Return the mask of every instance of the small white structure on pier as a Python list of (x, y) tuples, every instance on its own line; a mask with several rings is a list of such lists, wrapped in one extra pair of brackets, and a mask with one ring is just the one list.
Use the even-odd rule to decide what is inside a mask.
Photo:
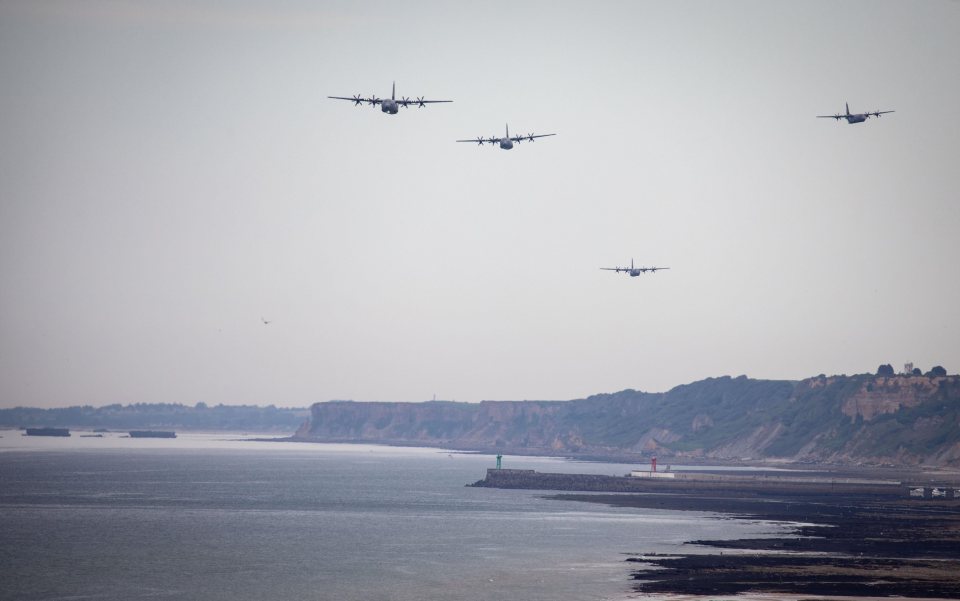
[(660, 472), (640, 470), (634, 470), (630, 472), (630, 477), (641, 478), (666, 478), (670, 479), (675, 477), (675, 473), (671, 472)]
[(674, 478), (675, 474), (671, 472), (657, 472), (656, 465), (657, 460), (655, 456), (651, 460), (651, 466), (649, 471), (637, 470), (630, 471), (630, 477), (641, 478)]

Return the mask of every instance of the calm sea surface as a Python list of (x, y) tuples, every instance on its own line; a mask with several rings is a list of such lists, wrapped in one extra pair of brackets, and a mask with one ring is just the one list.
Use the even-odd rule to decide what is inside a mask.
[[(630, 590), (630, 565), (624, 562), (627, 553), (696, 551), (683, 541), (704, 538), (760, 536), (781, 531), (775, 524), (724, 519), (705, 513), (618, 509), (593, 504), (545, 500), (542, 492), (466, 488), (496, 463), (493, 457), (427, 449), (238, 441), (239, 436), (185, 434), (174, 440), (129, 439), (113, 433), (101, 438), (28, 438), (15, 431), (0, 431), (0, 599), (32, 600), (129, 599), (398, 601), (449, 600), (597, 600), (618, 598)], [(633, 466), (505, 456), (504, 467), (549, 471), (624, 474)]]

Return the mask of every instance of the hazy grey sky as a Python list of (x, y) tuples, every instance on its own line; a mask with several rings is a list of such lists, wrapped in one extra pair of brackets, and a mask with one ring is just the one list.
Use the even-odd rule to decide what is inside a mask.
[[(960, 2), (743, 2), (177, 2), (0, 0), (0, 406), (162, 401), (302, 405), (321, 400), (566, 399), (627, 388), (657, 391), (713, 375), (779, 378), (871, 371), (884, 362), (960, 370)], [(388, 95), (395, 80), (398, 94), (456, 101), (392, 116), (325, 96)], [(458, 138), (499, 135), (507, 121), (513, 133), (559, 133), (511, 151), (452, 142)], [(895, 109), (896, 113), (855, 125), (813, 117), (842, 111), (846, 100), (854, 111)], [(630, 263), (671, 266), (671, 270), (634, 278), (597, 269)]]

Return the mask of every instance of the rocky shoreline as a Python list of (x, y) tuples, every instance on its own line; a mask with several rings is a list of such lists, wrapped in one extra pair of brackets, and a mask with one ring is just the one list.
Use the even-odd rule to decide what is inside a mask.
[(775, 498), (740, 497), (727, 493), (717, 496), (678, 494), (559, 494), (550, 498), (594, 502), (624, 507), (706, 511), (729, 514), (739, 518), (783, 521), (799, 524), (790, 535), (774, 538), (717, 541), (701, 540), (688, 542), (717, 549), (717, 553), (663, 556), (647, 555), (626, 559), (638, 566), (633, 575), (635, 592), (645, 595), (718, 595), (777, 594), (821, 597), (891, 597), (960, 599), (960, 504), (955, 500), (908, 499), (866, 495), (779, 496)]
[[(846, 468), (842, 470), (820, 469), (789, 472), (740, 474), (695, 472), (671, 473), (666, 478), (648, 471), (629, 476), (542, 473), (531, 470), (489, 469), (485, 478), (469, 486), (555, 491), (551, 499), (601, 503), (622, 507), (723, 513), (733, 518), (782, 522), (793, 526), (791, 531), (778, 537), (734, 540), (694, 540), (687, 543), (700, 546), (696, 553), (665, 556), (647, 554), (626, 559), (637, 567), (632, 576), (635, 594), (648, 599), (692, 598), (721, 595), (755, 596), (776, 595), (800, 599), (880, 598), (893, 596), (930, 599), (960, 599), (960, 476), (957, 472)], [(703, 554), (703, 547), (713, 548), (716, 552)]]

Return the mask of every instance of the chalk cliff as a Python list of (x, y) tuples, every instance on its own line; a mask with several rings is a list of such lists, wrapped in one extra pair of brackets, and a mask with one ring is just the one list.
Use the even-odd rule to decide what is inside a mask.
[(310, 420), (295, 434), (298, 439), (434, 446), (513, 453), (634, 458), (652, 455), (682, 459), (764, 459), (849, 464), (939, 465), (960, 467), (960, 376), (854, 376), (814, 377), (800, 381), (752, 380), (744, 376), (712, 378), (675, 388), (665, 393), (647, 393), (629, 390), (569, 401), (488, 401), (475, 404), (440, 401), (413, 403), (331, 401), (312, 405)]

